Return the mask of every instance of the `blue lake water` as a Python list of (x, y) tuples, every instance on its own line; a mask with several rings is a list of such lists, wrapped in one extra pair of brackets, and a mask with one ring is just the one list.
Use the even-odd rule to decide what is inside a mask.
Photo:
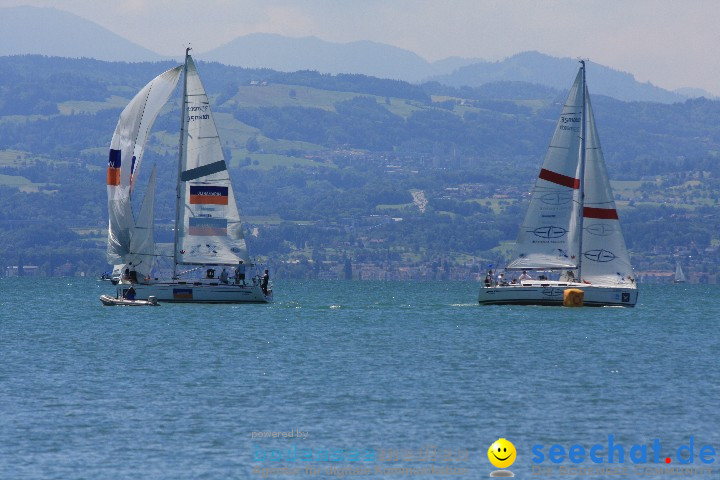
[[(519, 478), (608, 478), (596, 468), (627, 468), (625, 478), (681, 478), (635, 468), (695, 467), (693, 478), (720, 478), (720, 287), (693, 285), (642, 285), (637, 308), (482, 307), (476, 304), (478, 284), (457, 282), (276, 282), (273, 305), (163, 305), (155, 308), (102, 307), (98, 295), (112, 292), (111, 285), (88, 279), (0, 279), (0, 479), (217, 479), (282, 478), (489, 478), (488, 446), (503, 436), (517, 448), (517, 459), (509, 468)], [(587, 469), (543, 475), (539, 467)], [(601, 463), (593, 462), (588, 451), (596, 443), (603, 447), (595, 452)], [(632, 445), (637, 459), (647, 450), (646, 463), (630, 460)], [(613, 464), (608, 459), (609, 442), (616, 446)], [(652, 446), (656, 439), (661, 448), (655, 464)], [(573, 463), (567, 450), (581, 444), (584, 455), (576, 448)], [(389, 469), (405, 467), (419, 469), (413, 474)], [(554, 460), (549, 459), (550, 446), (556, 444)], [(538, 464), (534, 448), (545, 456)], [(692, 464), (688, 454), (692, 438)]]

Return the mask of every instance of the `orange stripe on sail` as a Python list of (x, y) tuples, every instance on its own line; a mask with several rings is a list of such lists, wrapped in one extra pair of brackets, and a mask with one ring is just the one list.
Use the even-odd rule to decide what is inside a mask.
[(196, 195), (190, 195), (190, 204), (207, 204), (224, 205), (228, 205), (228, 196)]
[(120, 185), (121, 181), (121, 172), (120, 168), (108, 167), (107, 174), (107, 186), (116, 186)]

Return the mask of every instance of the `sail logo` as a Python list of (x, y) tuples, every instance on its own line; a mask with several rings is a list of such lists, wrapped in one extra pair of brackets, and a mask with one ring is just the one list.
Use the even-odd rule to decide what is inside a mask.
[(606, 443), (597, 443), (591, 446), (576, 444), (570, 446), (558, 444), (547, 446), (540, 444), (533, 445), (531, 449), (533, 456), (532, 476), (545, 476), (553, 478), (568, 476), (599, 476), (608, 477), (636, 475), (655, 478), (661, 476), (680, 476), (685, 477), (694, 476), (708, 478), (713, 470), (711, 466), (716, 460), (716, 449), (711, 445), (696, 445), (694, 436), (690, 436), (689, 441), (675, 449), (663, 449), (659, 438), (654, 438), (652, 442), (628, 446), (615, 442), (615, 436), (610, 434)]
[(219, 218), (191, 217), (189, 220), (189, 234), (196, 236), (227, 236), (227, 219)]
[(209, 111), (209, 105), (203, 105), (199, 106), (187, 106), (188, 118), (187, 116), (188, 122), (198, 120), (206, 120), (210, 119), (209, 113), (203, 113)]
[[(580, 117), (573, 117), (562, 115), (559, 120), (563, 123), (580, 123), (581, 119)], [(573, 113), (574, 116), (577, 113)]]
[(568, 232), (565, 228), (561, 227), (553, 226), (547, 226), (543, 227), (539, 227), (529, 232), (540, 238), (548, 239), (552, 239), (559, 238), (563, 236)]
[(580, 132), (580, 126), (578, 125), (581, 121), (581, 117), (572, 117), (563, 115), (560, 117), (560, 121), (559, 130), (568, 130), (574, 132)]
[(218, 245), (214, 244), (207, 243), (203, 244), (199, 244), (195, 245), (190, 248), (190, 256), (204, 255), (210, 257), (216, 257), (218, 254)]
[(609, 251), (602, 249), (586, 251), (583, 255), (588, 260), (597, 262), (601, 263), (605, 263), (610, 262), (617, 258), (615, 254)]
[(595, 223), (597, 224), (592, 224), (585, 226), (585, 230), (587, 233), (599, 236), (609, 236), (616, 232), (616, 230), (613, 226), (605, 224), (599, 223)]
[(572, 201), (573, 197), (571, 193), (567, 192), (554, 192), (550, 193), (547, 193), (539, 197), (539, 200), (543, 203), (549, 205), (557, 206), (566, 204)]
[(228, 205), (228, 187), (218, 186), (190, 185), (190, 204), (203, 205)]

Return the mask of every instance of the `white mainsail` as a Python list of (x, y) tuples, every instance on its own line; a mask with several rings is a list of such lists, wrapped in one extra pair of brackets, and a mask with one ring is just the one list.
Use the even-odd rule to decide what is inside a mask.
[(586, 127), (586, 159), (584, 177), (585, 192), (583, 206), (583, 223), (581, 280), (591, 284), (609, 285), (629, 283), (634, 280), (634, 276), (614, 200), (595, 123), (589, 96), (586, 89), (587, 120)]
[(153, 266), (155, 258), (154, 253), (154, 199), (156, 176), (156, 169), (154, 166), (143, 199), (141, 208), (136, 220), (131, 237), (130, 246), (130, 251), (125, 258), (128, 264), (132, 264), (138, 275), (144, 277), (149, 276)]
[(567, 98), (545, 157), (541, 171), (532, 191), (530, 203), (517, 239), (515, 258), (507, 267), (516, 270), (571, 269), (577, 268), (579, 253), (579, 233), (576, 228), (579, 206), (579, 189), (580, 185), (578, 172), (581, 143), (580, 133), (583, 110), (583, 79), (581, 70), (577, 76)]
[(235, 264), (241, 259), (247, 261), (246, 245), (227, 166), (209, 102), (192, 57), (187, 53), (186, 58), (180, 150), (176, 228), (175, 264), (200, 264), (204, 265)]
[(126, 257), (131, 253), (131, 241), (135, 225), (131, 204), (131, 193), (133, 182), (137, 175), (138, 167), (142, 159), (146, 142), (151, 128), (157, 116), (177, 84), (182, 67), (178, 66), (159, 75), (145, 86), (131, 101), (122, 112), (111, 141), (107, 174), (107, 187), (109, 220), (107, 258), (109, 263), (116, 264), (127, 263)]

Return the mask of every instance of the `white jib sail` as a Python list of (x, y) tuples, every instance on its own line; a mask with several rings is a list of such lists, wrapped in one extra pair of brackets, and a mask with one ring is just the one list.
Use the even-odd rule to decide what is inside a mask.
[(121, 114), (111, 142), (107, 175), (108, 213), (109, 217), (107, 261), (113, 264), (126, 263), (126, 257), (130, 251), (130, 244), (134, 222), (130, 198), (132, 187), (150, 130), (157, 116), (177, 84), (182, 67), (180, 66), (163, 73), (151, 81), (134, 97)]
[(141, 208), (136, 220), (131, 236), (130, 251), (126, 257), (127, 264), (132, 264), (132, 266), (139, 276), (145, 277), (150, 275), (154, 262), (154, 197), (156, 177), (156, 169), (154, 166), (152, 171), (143, 199)]
[(580, 136), (583, 111), (582, 72), (580, 70), (568, 95), (544, 160), (542, 168), (534, 186), (526, 215), (519, 232), (513, 261), (507, 267), (511, 269), (573, 269), (577, 267), (579, 254), (579, 233), (576, 227), (579, 205), (578, 191), (579, 187), (578, 167), (580, 155), (581, 141)]
[(591, 284), (612, 285), (634, 284), (634, 276), (615, 204), (593, 115), (589, 94), (586, 91), (587, 113), (586, 127), (587, 131), (586, 140), (585, 190), (583, 215), (582, 264), (582, 280)]
[(181, 147), (178, 186), (179, 215), (177, 224), (176, 261), (180, 264), (235, 264), (241, 259), (247, 261), (247, 250), (235, 198), (221, 144), (207, 95), (191, 56), (186, 55), (186, 88), (183, 105), (184, 136)]

